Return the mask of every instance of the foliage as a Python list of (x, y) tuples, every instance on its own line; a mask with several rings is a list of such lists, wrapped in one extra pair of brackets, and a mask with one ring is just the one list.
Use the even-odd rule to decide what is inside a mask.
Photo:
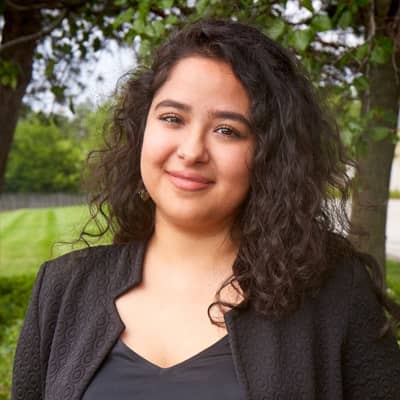
[(0, 277), (0, 370), (0, 400), (5, 400), (9, 398), (9, 394), (11, 382), (12, 366), (16, 344), (28, 303), (35, 278), (35, 273), (28, 275), (22, 275), (11, 277)]
[(58, 115), (46, 116), (42, 114), (30, 113), (20, 121), (17, 127), (16, 134), (12, 147), (6, 173), (5, 192), (80, 192), (81, 175), (87, 153), (92, 149), (100, 145), (102, 128), (108, 116), (106, 104), (93, 112), (88, 106), (82, 105), (77, 109), (74, 119), (70, 120), (65, 117)]
[[(35, 79), (30, 88), (31, 95), (40, 95), (44, 89), (50, 88), (57, 102), (67, 105), (74, 111), (74, 88), (82, 89), (86, 84), (80, 76), (80, 64), (84, 61), (95, 61), (99, 51), (106, 48), (111, 40), (134, 49), (139, 62), (147, 62), (152, 48), (160, 43), (174, 28), (202, 17), (218, 17), (229, 18), (257, 25), (268, 35), (294, 51), (301, 60), (311, 79), (322, 92), (325, 99), (335, 98), (334, 107), (336, 115), (340, 115), (342, 120), (341, 127), (346, 141), (357, 156), (366, 150), (366, 131), (376, 142), (390, 136), (395, 142), (397, 135), (386, 126), (393, 125), (393, 115), (376, 117), (380, 110), (366, 110), (361, 119), (361, 108), (354, 113), (353, 103), (359, 101), (361, 95), (369, 90), (368, 66), (383, 65), (389, 61), (395, 49), (393, 32), (388, 28), (385, 32), (370, 31), (370, 21), (375, 18), (371, 0), (313, 2), (309, 0), (290, 2), (292, 7), (297, 5), (298, 11), (289, 13), (287, 0), (275, 1), (237, 0), (228, 2), (221, 0), (197, 0), (189, 2), (185, 0), (106, 0), (66, 1), (61, 4), (53, 0), (49, 0), (41, 5), (42, 26), (49, 27), (62, 16), (62, 23), (41, 39), (42, 46), (38, 46), (35, 61)], [(0, 65), (0, 74), (3, 84), (15, 85), (15, 69), (4, 59)], [(27, 10), (36, 6), (27, 1)], [(348, 40), (349, 36), (353, 38), (352, 42)]]
[(18, 81), (18, 70), (17, 66), (10, 61), (0, 59), (0, 84), (4, 86), (9, 86), (14, 89), (16, 89)]
[(6, 326), (2, 328), (4, 332), (3, 336), (4, 338), (0, 343), (0, 400), (9, 400), (9, 394), (11, 389), (11, 385), (13, 362), (16, 345), (23, 320), (19, 319), (12, 324)]
[[(11, 2), (0, 8), (0, 17), (5, 15), (5, 7), (14, 12), (26, 13), (35, 12), (39, 9), (42, 29), (45, 33), (39, 39), (36, 53), (34, 59), (34, 74), (35, 78), (28, 90), (29, 97), (40, 101), (43, 91), (50, 90), (58, 103), (69, 106), (73, 112), (76, 93), (85, 87), (87, 83), (80, 74), (82, 62), (91, 62), (94, 66), (99, 52), (107, 48), (110, 42), (115, 42), (133, 48), (139, 58), (147, 55), (151, 47), (160, 42), (175, 25), (182, 23), (182, 16), (191, 13), (196, 8), (188, 6), (186, 0), (90, 0), (82, 1), (68, 0), (61, 2), (54, 0), (38, 3), (31, 0), (27, 0), (20, 5), (15, 6)], [(15, 86), (15, 70), (6, 65), (8, 60), (0, 48), (0, 83), (7, 86)], [(14, 33), (19, 31), (21, 27), (15, 26)]]
[(12, 366), (16, 344), (28, 303), (36, 274), (29, 275), (21, 275), (13, 277), (0, 277), (0, 370), (0, 400), (5, 400), (9, 398), (9, 394), (11, 383)]
[(17, 128), (6, 175), (6, 191), (19, 192), (74, 192), (78, 191), (80, 173), (83, 157), (78, 144), (64, 135), (60, 128), (51, 120), (35, 115), (31, 115), (26, 119), (20, 121)]
[(27, 275), (19, 275), (11, 277), (0, 277), (0, 343), (5, 339), (5, 332), (3, 328), (14, 324), (18, 320), (23, 318), (26, 310), (35, 277), (35, 274), (31, 274)]

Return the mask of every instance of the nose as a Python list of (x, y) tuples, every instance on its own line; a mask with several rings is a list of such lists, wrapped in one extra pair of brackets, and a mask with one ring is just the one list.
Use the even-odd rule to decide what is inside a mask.
[(188, 130), (183, 134), (183, 138), (179, 144), (177, 149), (177, 153), (178, 157), (188, 163), (204, 163), (208, 161), (209, 157), (205, 136), (200, 128), (195, 128), (197, 129)]

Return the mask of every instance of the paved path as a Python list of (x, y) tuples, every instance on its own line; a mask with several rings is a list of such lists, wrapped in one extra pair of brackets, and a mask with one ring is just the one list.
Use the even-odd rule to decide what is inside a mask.
[(388, 213), (386, 231), (386, 252), (388, 257), (396, 259), (400, 261), (400, 199), (390, 199), (388, 206)]

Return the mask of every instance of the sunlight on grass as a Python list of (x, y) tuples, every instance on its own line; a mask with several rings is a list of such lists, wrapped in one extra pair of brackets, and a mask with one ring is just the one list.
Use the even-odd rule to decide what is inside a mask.
[(399, 303), (400, 301), (400, 262), (398, 261), (388, 260), (386, 264), (387, 272), (387, 284), (390, 289), (389, 288), (389, 293), (394, 296)]
[[(84, 247), (84, 243), (74, 244), (60, 242), (72, 242), (78, 239), (80, 231), (89, 217), (88, 207), (84, 206), (73, 206), (71, 207), (58, 207), (38, 209), (23, 209), (15, 211), (0, 213), (0, 275), (5, 276), (27, 273), (35, 273), (40, 265), (45, 261), (79, 248)], [(104, 239), (96, 244), (104, 244), (108, 241)]]

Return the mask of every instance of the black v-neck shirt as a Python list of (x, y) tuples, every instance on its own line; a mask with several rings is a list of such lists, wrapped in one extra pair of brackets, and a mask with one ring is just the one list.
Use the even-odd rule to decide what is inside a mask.
[(207, 348), (193, 356), (173, 366), (165, 368), (160, 367), (142, 357), (120, 340), (118, 340), (90, 383), (81, 400), (206, 400), (244, 400), (244, 394), (240, 386), (235, 373), (228, 335), (225, 336)]

